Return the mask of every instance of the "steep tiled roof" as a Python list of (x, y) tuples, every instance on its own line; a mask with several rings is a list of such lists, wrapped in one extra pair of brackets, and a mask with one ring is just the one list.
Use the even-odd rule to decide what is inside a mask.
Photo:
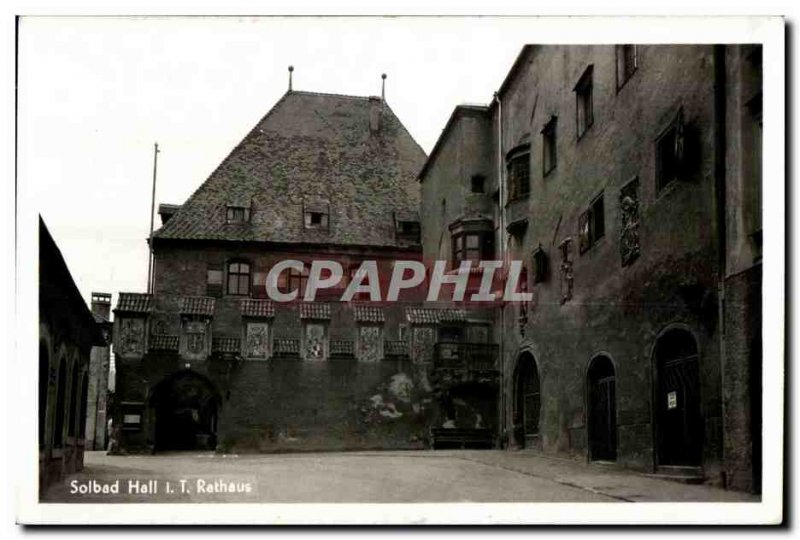
[(367, 323), (383, 323), (385, 320), (384, 312), (382, 308), (373, 306), (361, 305), (356, 305), (353, 307), (354, 313), (354, 318), (356, 322)]
[(180, 300), (180, 313), (184, 315), (190, 315), (213, 316), (215, 303), (215, 298), (211, 297), (182, 297)]
[(274, 304), (268, 300), (244, 299), (242, 302), (241, 308), (242, 316), (264, 318), (271, 318), (275, 316)]
[(435, 324), (445, 322), (466, 322), (466, 314), (464, 310), (456, 309), (413, 308), (408, 308), (406, 311), (406, 317), (409, 323), (416, 324)]
[[(380, 99), (293, 91), (284, 95), (272, 109), (232, 151), (209, 177), (155, 235), (155, 239), (195, 239), (381, 246), (397, 246), (392, 213), (413, 214), (419, 204), (419, 188), (415, 178), (426, 156), (385, 102)], [(305, 229), (303, 205), (330, 208), (328, 229)], [(250, 206), (250, 222), (235, 224), (226, 222), (226, 205)], [(379, 110), (381, 114), (379, 131), (370, 128), (370, 115)]]
[(212, 341), (212, 352), (232, 353), (236, 353), (240, 352), (240, 344), (241, 340), (239, 338), (227, 337), (214, 337)]
[(120, 292), (118, 296), (118, 302), (115, 311), (122, 312), (149, 313), (152, 307), (152, 296), (148, 294), (138, 293), (124, 293)]
[(175, 335), (162, 335), (154, 334), (150, 336), (149, 343), (149, 348), (152, 350), (166, 350), (177, 351), (179, 347), (179, 338)]
[(331, 312), (330, 305), (326, 303), (307, 302), (300, 304), (300, 319), (309, 319), (326, 320), (331, 318)]

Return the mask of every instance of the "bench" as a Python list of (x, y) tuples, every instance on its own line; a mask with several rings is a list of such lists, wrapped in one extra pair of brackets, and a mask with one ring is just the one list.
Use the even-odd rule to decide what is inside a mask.
[(494, 447), (494, 437), (492, 431), (486, 428), (431, 428), (430, 433), (431, 446), (433, 449), (456, 448), (462, 449), (471, 448), (490, 449)]

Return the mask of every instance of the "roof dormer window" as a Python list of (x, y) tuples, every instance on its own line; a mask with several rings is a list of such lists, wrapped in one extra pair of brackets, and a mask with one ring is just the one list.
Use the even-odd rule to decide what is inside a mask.
[(228, 205), (226, 213), (226, 223), (246, 223), (250, 221), (250, 208), (241, 206)]
[(326, 203), (310, 203), (306, 202), (303, 209), (304, 221), (304, 227), (307, 229), (321, 229), (325, 230), (329, 229), (329, 205)]

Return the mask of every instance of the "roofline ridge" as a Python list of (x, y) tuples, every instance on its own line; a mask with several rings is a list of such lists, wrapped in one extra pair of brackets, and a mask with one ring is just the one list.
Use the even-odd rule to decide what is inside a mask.
[(368, 101), (370, 98), (378, 96), (364, 96), (351, 94), (347, 94), (326, 92), (321, 92), (301, 90), (292, 90), (287, 92), (287, 94), (298, 94), (311, 95), (325, 97), (338, 97), (361, 100)]

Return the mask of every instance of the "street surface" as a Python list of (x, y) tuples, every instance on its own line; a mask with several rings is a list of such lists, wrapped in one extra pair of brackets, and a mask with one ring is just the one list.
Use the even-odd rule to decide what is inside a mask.
[(644, 502), (758, 501), (755, 496), (701, 485), (689, 485), (650, 477), (622, 469), (614, 465), (588, 464), (525, 452), (463, 450), (459, 451), (413, 451), (239, 455), (216, 455), (212, 453), (184, 453), (150, 456), (108, 456), (103, 452), (87, 452), (84, 470), (51, 487), (43, 498), (43, 502), (175, 502), (205, 502), (320, 503), (343, 502), (395, 503), (432, 502)]

